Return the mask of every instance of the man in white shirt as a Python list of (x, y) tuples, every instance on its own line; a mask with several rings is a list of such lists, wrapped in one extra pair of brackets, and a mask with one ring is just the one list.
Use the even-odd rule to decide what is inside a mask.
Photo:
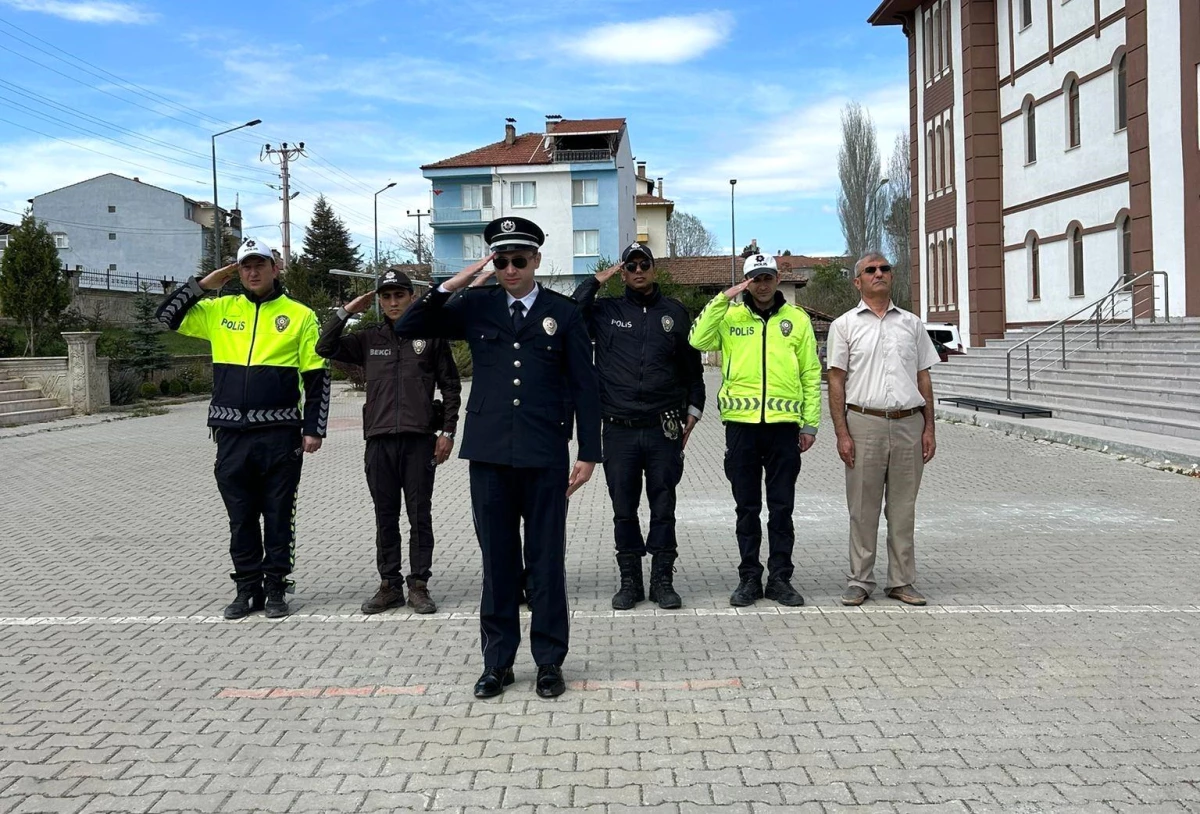
[(919, 316), (896, 307), (891, 300), (893, 269), (883, 255), (869, 251), (855, 265), (854, 284), (863, 297), (858, 305), (832, 322), (828, 344), (829, 403), (837, 440), (838, 452), (846, 467), (847, 500), (850, 518), (850, 569), (847, 588), (840, 599), (844, 605), (857, 606), (867, 599), (875, 586), (873, 576), (880, 513), (886, 495), (887, 540), (889, 565), (887, 595), (910, 605), (925, 605), (926, 599), (914, 586), (916, 575), (914, 548), (915, 505), (923, 469), (936, 453), (934, 399), (929, 369), (940, 360)]

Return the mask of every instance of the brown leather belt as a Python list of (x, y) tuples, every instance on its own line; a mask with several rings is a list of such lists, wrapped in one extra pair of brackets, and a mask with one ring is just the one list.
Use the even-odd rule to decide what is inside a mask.
[(891, 411), (870, 409), (851, 404), (847, 404), (847, 409), (856, 412), (872, 416), (890, 419), (899, 419), (908, 417), (914, 415), (923, 411), (924, 407), (917, 407), (908, 409)]

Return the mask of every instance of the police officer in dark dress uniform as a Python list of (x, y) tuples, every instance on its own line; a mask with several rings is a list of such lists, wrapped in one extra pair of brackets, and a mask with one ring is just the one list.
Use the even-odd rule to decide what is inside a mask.
[[(470, 345), (474, 371), (459, 457), (469, 459), (472, 511), (483, 560), (483, 587), (480, 616), (484, 671), (473, 690), (477, 698), (495, 697), (514, 681), (513, 666), (520, 641), (519, 598), (524, 559), (531, 612), (530, 645), (537, 667), (536, 694), (549, 699), (566, 691), (561, 668), (568, 651), (569, 618), (565, 573), (567, 498), (590, 478), (600, 457), (600, 412), (597, 376), (591, 360), (591, 342), (576, 302), (534, 282), (545, 234), (536, 224), (523, 218), (505, 217), (490, 222), (483, 232), (492, 254), (455, 275), (413, 305), (395, 325), (399, 336), (466, 339)], [(579, 442), (578, 460), (571, 468), (568, 451), (568, 401), (574, 406)], [(491, 260), (499, 286), (467, 287)]]
[[(620, 263), (582, 281), (574, 294), (596, 343), (595, 352), (601, 387), (604, 469), (614, 512), (614, 532), (620, 587), (612, 599), (612, 608), (625, 611), (646, 598), (641, 560), (648, 551), (652, 555), (649, 599), (667, 610), (681, 607), (682, 601), (673, 585), (673, 565), (678, 555), (675, 528), (676, 488), (683, 474), (683, 452), (689, 435), (706, 405), (701, 356), (687, 341), (691, 318), (681, 302), (663, 295), (655, 279), (655, 261), (650, 248), (635, 242), (623, 251)], [(620, 269), (625, 287), (622, 296), (596, 298), (597, 291)], [(644, 481), (650, 510), (649, 534), (643, 537), (638, 515)]]

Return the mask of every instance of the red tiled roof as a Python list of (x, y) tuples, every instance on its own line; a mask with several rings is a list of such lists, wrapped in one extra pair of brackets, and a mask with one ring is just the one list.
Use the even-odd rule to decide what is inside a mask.
[(638, 194), (636, 197), (636, 205), (674, 205), (674, 201), (653, 195), (645, 194)]
[(459, 155), (426, 165), (422, 165), (421, 169), (434, 169), (449, 168), (551, 164), (551, 153), (544, 148), (545, 133), (526, 133), (516, 137), (514, 143), (510, 145), (503, 140)]
[(626, 125), (626, 118), (611, 118), (608, 119), (561, 120), (552, 125), (551, 132), (557, 135), (567, 135), (611, 133), (618, 132)]
[[(706, 286), (729, 286), (734, 262), (728, 254), (718, 256), (674, 257), (661, 260), (660, 264), (669, 274), (673, 282), (683, 285)], [(798, 263), (795, 261), (811, 259), (794, 256), (781, 256), (776, 259), (780, 272), (780, 281), (786, 283), (806, 284), (810, 276), (805, 272), (813, 266)], [(736, 262), (736, 278), (740, 281), (743, 262), (739, 257)]]

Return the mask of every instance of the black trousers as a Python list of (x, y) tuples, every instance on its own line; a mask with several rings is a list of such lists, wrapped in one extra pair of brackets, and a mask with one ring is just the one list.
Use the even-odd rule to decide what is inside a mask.
[(231, 534), (230, 551), (234, 572), (232, 576), (237, 582), (257, 582), (265, 578), (267, 585), (283, 585), (294, 566), (296, 497), (301, 475), (303, 454), (301, 430), (296, 427), (270, 427), (245, 431), (216, 429), (217, 453), (214, 469), (218, 487), (228, 512)]
[[(673, 441), (665, 436), (660, 424), (642, 428), (631, 428), (606, 421), (603, 426), (604, 471), (613, 507), (616, 554), (642, 555), (677, 552), (677, 542), (675, 528), (676, 488), (683, 474), (683, 453), (682, 438)], [(638, 516), (644, 479), (650, 510), (650, 522), (647, 536), (643, 538)]]
[(792, 556), (795, 538), (792, 516), (795, 502), (795, 486), (801, 467), (799, 444), (799, 426), (793, 423), (771, 424), (730, 423), (726, 423), (725, 473), (730, 482), (736, 506), (736, 532), (741, 558), (738, 576), (762, 581), (763, 569), (759, 556), (762, 538), (761, 520), (763, 478), (765, 474), (768, 515), (768, 578), (790, 579), (793, 572)]
[[(530, 645), (536, 665), (562, 665), (568, 652), (569, 624), (565, 571), (565, 544), (568, 470), (564, 467), (518, 468), (472, 461), (469, 468), (473, 518), (482, 555), (483, 577), (480, 617), (483, 660), (486, 667), (512, 667), (521, 640), (519, 602), (523, 571), (527, 579), (526, 591), (531, 612)], [(522, 548), (521, 522), (524, 526), (524, 544)]]
[(402, 541), (399, 527), (402, 498), (409, 524), (409, 586), (415, 581), (426, 581), (430, 578), (434, 544), (431, 513), (435, 469), (434, 460), (436, 436), (426, 433), (400, 433), (367, 438), (365, 455), (365, 473), (375, 510), (377, 567), (381, 578), (390, 582), (402, 580)]

